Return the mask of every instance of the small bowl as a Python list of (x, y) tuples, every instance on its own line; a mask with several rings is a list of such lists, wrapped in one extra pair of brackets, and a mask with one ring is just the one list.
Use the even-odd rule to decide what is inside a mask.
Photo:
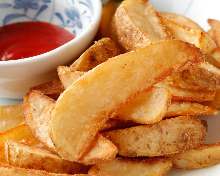
[(102, 6), (100, 0), (0, 0), (0, 26), (2, 26), (13, 23), (27, 21), (45, 21), (62, 27), (73, 33), (76, 37), (72, 40), (61, 46), (53, 50), (43, 54), (28, 58), (16, 60), (0, 61), (0, 98), (22, 98), (29, 88), (38, 84), (49, 80), (54, 76), (57, 66), (67, 64), (73, 61), (79, 54), (83, 52), (93, 39), (98, 29), (101, 16)]

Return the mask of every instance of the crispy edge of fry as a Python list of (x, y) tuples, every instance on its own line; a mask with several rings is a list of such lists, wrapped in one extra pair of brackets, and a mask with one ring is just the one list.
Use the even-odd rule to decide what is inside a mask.
[(0, 128), (0, 132), (3, 132), (15, 127), (20, 124), (24, 122), (24, 121), (23, 104), (18, 104), (16, 105), (0, 106), (0, 119), (1, 123)]
[(126, 120), (136, 122), (134, 123), (147, 124), (153, 124), (160, 121), (164, 118), (168, 108), (171, 102), (171, 95), (167, 89), (165, 88), (154, 87), (154, 88), (146, 92), (141, 93), (135, 97), (122, 107), (120, 109), (118, 113), (117, 112), (117, 117), (122, 120)]
[(57, 70), (58, 74), (59, 77), (62, 83), (62, 84), (66, 90), (73, 82), (74, 82), (83, 75), (85, 74), (85, 72), (79, 71), (74, 71), (70, 68), (72, 67), (63, 66), (59, 66)]
[[(64, 92), (57, 101), (55, 108), (52, 114), (51, 133), (52, 139), (58, 153), (65, 159), (73, 161), (78, 161), (88, 150), (97, 133), (109, 118), (109, 115), (136, 94), (149, 88), (171, 74), (173, 72), (182, 70), (187, 68), (202, 61), (203, 55), (198, 48), (184, 42), (175, 40), (168, 40), (153, 44), (145, 48), (140, 49), (135, 52), (131, 52), (108, 60), (92, 70), (88, 72)], [(131, 87), (125, 92), (123, 88), (132, 82)], [(105, 91), (99, 92), (96, 91), (98, 87), (102, 87)], [(63, 111), (67, 106), (71, 108), (63, 114)], [(167, 60), (161, 61), (161, 54), (164, 58), (164, 53)], [(157, 73), (154, 68), (160, 66)], [(123, 94), (119, 95), (118, 90), (123, 91)], [(149, 60), (145, 58), (152, 58), (149, 65)], [(153, 52), (159, 50), (161, 52)], [(138, 77), (141, 73), (142, 77)], [(92, 95), (92, 97), (87, 97)]]
[(82, 54), (70, 67), (71, 67), (71, 70), (76, 71), (88, 71), (100, 64), (104, 62), (110, 58), (114, 57), (120, 54), (121, 53), (117, 46), (113, 40), (109, 38), (103, 38), (97, 41)]
[(83, 166), (84, 165), (63, 160), (61, 158), (54, 154), (44, 149), (39, 148), (22, 144), (11, 141), (7, 141), (5, 144), (5, 155), (7, 164), (11, 165), (12, 166), (24, 168), (29, 169), (44, 170), (48, 172), (61, 173), (67, 173), (71, 174), (78, 173), (82, 173), (87, 168)]
[(163, 176), (167, 174), (171, 169), (172, 167), (172, 163), (170, 160), (162, 159), (149, 159), (141, 160), (117, 158), (117, 159), (111, 161), (98, 164), (94, 166), (89, 170), (89, 174), (92, 176), (114, 175), (115, 176), (144, 176), (148, 175), (159, 176)]
[(220, 90), (217, 90), (216, 93), (214, 100), (209, 102), (206, 102), (205, 105), (210, 106), (219, 110), (220, 108)]
[[(112, 30), (111, 28), (113, 38), (115, 38), (122, 47), (128, 51), (129, 51), (144, 47), (158, 41), (165, 39), (172, 39), (171, 35), (165, 26), (162, 22), (158, 14), (150, 3), (149, 1), (135, 0), (128, 0), (122, 2), (117, 9), (113, 18), (112, 23)], [(140, 26), (140, 21), (143, 23)]]
[(196, 169), (208, 167), (215, 165), (219, 163), (220, 163), (220, 143), (216, 144), (210, 144), (202, 145), (201, 147), (187, 151), (183, 153), (172, 156), (173, 163), (175, 168), (184, 169)]
[(214, 39), (218, 47), (220, 47), (220, 28), (219, 30), (220, 26), (220, 22), (218, 20), (212, 19), (208, 19), (208, 22), (211, 27), (211, 29), (209, 33), (210, 34), (211, 32), (211, 35), (210, 35), (213, 39), (213, 41)]
[(164, 120), (156, 124), (152, 125), (144, 125), (120, 130), (116, 130), (104, 133), (106, 137), (112, 141), (118, 148), (119, 152), (119, 155), (126, 157), (137, 157), (141, 156), (144, 157), (167, 156), (173, 154), (179, 153), (199, 146), (203, 143), (205, 138), (207, 129), (204, 123), (200, 120), (195, 117), (187, 116), (181, 116), (183, 117), (178, 117)]
[(188, 102), (172, 102), (170, 106), (168, 108), (166, 115), (166, 117), (184, 116), (200, 116), (213, 115), (217, 115), (219, 112), (215, 109), (211, 107), (203, 105), (198, 103)]

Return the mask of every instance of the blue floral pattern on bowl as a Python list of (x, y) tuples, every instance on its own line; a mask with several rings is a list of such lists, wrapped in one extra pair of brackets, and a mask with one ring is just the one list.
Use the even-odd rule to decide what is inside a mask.
[(91, 23), (94, 13), (94, 8), (91, 2), (93, 0), (0, 0), (0, 26), (9, 24), (17, 22), (30, 21), (43, 21), (52, 23), (60, 26), (65, 28), (74, 34), (77, 35), (81, 33), (83, 29)]

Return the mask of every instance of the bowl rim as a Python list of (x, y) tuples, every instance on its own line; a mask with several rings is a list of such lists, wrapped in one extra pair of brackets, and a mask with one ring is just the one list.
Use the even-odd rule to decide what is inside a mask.
[(71, 45), (73, 45), (78, 43), (82, 40), (83, 40), (85, 35), (86, 37), (99, 23), (101, 19), (102, 9), (102, 4), (101, 0), (91, 0), (92, 5), (93, 4), (95, 11), (94, 9), (94, 14), (91, 22), (90, 25), (86, 26), (84, 30), (78, 35), (73, 39), (61, 46), (50, 51), (43, 53), (39, 55), (34, 56), (20, 59), (14, 60), (0, 61), (0, 66), (10, 66), (26, 64), (34, 62), (43, 62), (47, 60), (49, 55), (52, 55), (57, 53), (58, 51), (63, 49)]

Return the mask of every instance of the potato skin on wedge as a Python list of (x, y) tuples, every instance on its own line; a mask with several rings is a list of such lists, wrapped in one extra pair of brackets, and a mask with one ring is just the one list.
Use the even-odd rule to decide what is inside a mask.
[[(112, 58), (96, 67), (84, 75), (76, 82), (66, 89), (57, 100), (55, 107), (52, 113), (52, 120), (50, 124), (52, 139), (58, 153), (64, 159), (72, 161), (79, 161), (90, 148), (98, 131), (102, 128), (112, 113), (116, 111), (121, 105), (125, 103), (137, 93), (146, 90), (173, 73), (185, 69), (194, 64), (201, 63), (203, 56), (199, 49), (189, 44), (179, 41), (168, 40), (153, 44), (147, 47)], [(68, 111), (66, 110), (68, 106)]]
[(105, 176), (109, 175), (114, 176), (164, 176), (169, 172), (172, 167), (172, 162), (168, 160), (162, 159), (158, 159), (134, 160), (128, 159), (118, 158), (116, 159), (108, 162), (100, 163), (92, 167), (89, 171), (89, 175), (94, 176)]
[(196, 169), (208, 167), (220, 163), (220, 143), (216, 144), (210, 144), (204, 145), (198, 148), (190, 150), (180, 154), (175, 155), (172, 157), (174, 166), (175, 168), (184, 169)]
[(182, 116), (184, 117), (178, 117), (171, 119), (164, 120), (154, 125), (149, 125), (133, 127), (125, 129), (108, 132), (105, 133), (105, 136), (113, 142), (117, 146), (119, 151), (119, 155), (129, 157), (138, 157), (140, 156), (151, 157), (168, 155), (177, 153), (197, 147), (204, 142), (204, 139), (206, 135), (206, 128), (200, 120), (194, 117)]

